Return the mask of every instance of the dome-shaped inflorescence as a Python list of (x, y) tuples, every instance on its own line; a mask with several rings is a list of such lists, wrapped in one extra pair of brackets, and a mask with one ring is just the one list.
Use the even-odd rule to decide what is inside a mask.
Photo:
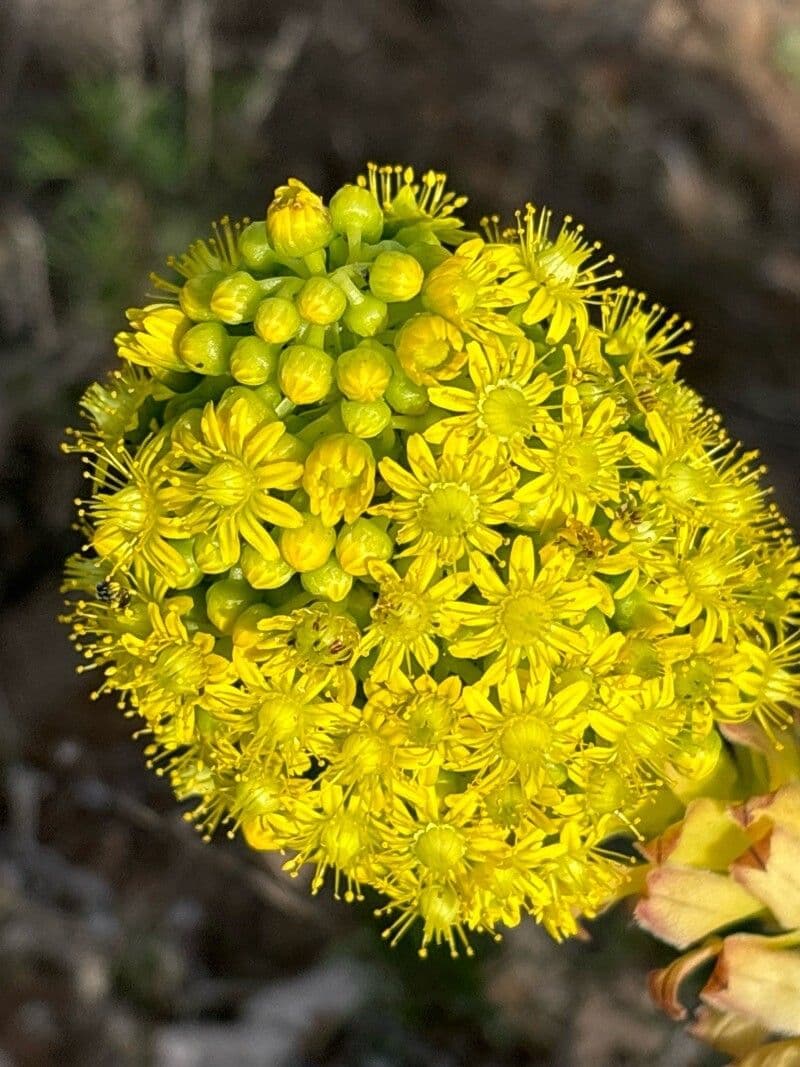
[(755, 717), (778, 730), (796, 696), (798, 553), (760, 482), (754, 455), (731, 445), (718, 419), (677, 376), (677, 357), (691, 351), (684, 324), (619, 283), (616, 268), (569, 220), (554, 228), (549, 212), (527, 206), (509, 231), (484, 219), (484, 238), (466, 231), (443, 175), (372, 167), (326, 203), (295, 178), (278, 189), (263, 221), (221, 224), (170, 263), (175, 281), (154, 277), (160, 301), (127, 312), (130, 326), (116, 338), (122, 365), (105, 384), (91, 385), (81, 404), (91, 428), (73, 433), (68, 448), (83, 453), (89, 492), (79, 511), (87, 549), (68, 564), (69, 617), (79, 649), (123, 707), (144, 720), (149, 754), (204, 832), (240, 829), (252, 847), (286, 853), (289, 872), (312, 864), (314, 890), (327, 874), (349, 900), (373, 886), (397, 915), (387, 935), (396, 939), (419, 917), (423, 942), (466, 943), (469, 930), (494, 930), (531, 914), (559, 937), (611, 899), (625, 869), (601, 845), (610, 835), (632, 829), (643, 801), (677, 776), (702, 778), (720, 756), (716, 723)]

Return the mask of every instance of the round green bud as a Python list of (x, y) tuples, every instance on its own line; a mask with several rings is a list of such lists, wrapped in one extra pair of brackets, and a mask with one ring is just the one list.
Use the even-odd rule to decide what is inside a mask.
[(173, 576), (171, 584), (175, 589), (186, 590), (195, 587), (203, 578), (203, 572), (197, 564), (194, 554), (194, 539), (189, 539), (173, 540), (169, 541), (169, 547), (177, 551), (186, 564), (186, 571), (179, 579)]
[(360, 438), (372, 438), (377, 436), (390, 424), (392, 415), (391, 410), (384, 400), (380, 399), (375, 401), (367, 402), (352, 400), (343, 400), (340, 405), (343, 422), (347, 431)]
[(347, 299), (341, 288), (328, 278), (320, 276), (314, 276), (306, 281), (296, 298), (296, 307), (302, 318), (315, 325), (327, 326), (339, 320), (347, 307)]
[(294, 403), (300, 405), (316, 403), (324, 399), (333, 387), (334, 377), (334, 361), (323, 349), (310, 345), (299, 344), (290, 346), (280, 355), (278, 374), (278, 383), (285, 396)]
[(267, 382), (275, 373), (277, 366), (279, 346), (269, 344), (258, 337), (248, 336), (237, 341), (230, 355), (230, 369), (233, 376), (238, 382), (248, 386), (260, 386)]
[(279, 296), (266, 298), (259, 304), (254, 317), (254, 330), (263, 340), (273, 344), (282, 344), (287, 342), (295, 336), (301, 324), (301, 319), (294, 302), (284, 297)]
[(379, 254), (370, 267), (369, 280), (371, 293), (380, 300), (388, 303), (412, 300), (420, 291), (424, 280), (423, 269), (414, 257), (406, 253), (397, 251), (386, 251)]
[(211, 309), (216, 318), (227, 324), (236, 325), (246, 322), (251, 322), (263, 298), (262, 289), (251, 275), (244, 271), (237, 271), (222, 280), (214, 289), (211, 299)]
[(341, 234), (357, 234), (361, 239), (371, 243), (379, 240), (382, 234), (384, 218), (382, 210), (377, 200), (369, 190), (352, 184), (347, 184), (336, 192), (330, 202), (330, 215), (335, 230)]
[(276, 382), (270, 381), (256, 388), (255, 391), (261, 400), (273, 415), (278, 405), (284, 398)]
[(383, 347), (374, 342), (366, 341), (340, 355), (336, 363), (336, 377), (338, 387), (348, 399), (369, 402), (380, 399), (386, 390), (392, 375), (392, 369)]
[(368, 574), (368, 563), (374, 560), (389, 561), (393, 551), (393, 542), (382, 526), (374, 520), (359, 517), (351, 524), (345, 525), (339, 534), (336, 543), (336, 557), (344, 572), (356, 577), (362, 577)]
[(184, 314), (195, 322), (201, 322), (210, 321), (217, 318), (211, 308), (211, 301), (214, 291), (226, 275), (220, 271), (214, 271), (209, 273), (195, 276), (187, 280), (180, 289), (179, 302)]
[(247, 658), (250, 651), (258, 645), (262, 638), (262, 631), (259, 630), (258, 625), (263, 619), (271, 617), (274, 611), (266, 603), (260, 602), (247, 607), (237, 618), (234, 625), (232, 635), (232, 642), (235, 649)]
[(330, 240), (334, 233), (329, 212), (321, 199), (299, 180), (293, 178), (275, 190), (275, 197), (267, 209), (266, 230), (268, 239), (277, 254), (282, 257), (303, 257), (324, 248)]
[(229, 577), (212, 584), (206, 592), (206, 612), (210, 621), (221, 633), (231, 634), (237, 619), (241, 613), (259, 599), (259, 593), (246, 582)]
[(316, 597), (322, 597), (336, 603), (343, 601), (351, 591), (353, 584), (353, 578), (345, 572), (334, 558), (330, 558), (320, 567), (315, 570), (301, 574), (301, 583), (304, 589)]
[(243, 229), (238, 238), (238, 245), (243, 264), (251, 270), (261, 273), (268, 273), (272, 271), (277, 263), (274, 251), (270, 245), (267, 236), (266, 225), (265, 221), (254, 221)]
[(284, 560), (295, 570), (301, 573), (318, 569), (327, 561), (334, 547), (336, 539), (335, 531), (330, 527), (325, 525), (318, 516), (307, 513), (303, 515), (303, 523), (300, 527), (282, 529), (279, 538), (279, 547)]
[(295, 573), (292, 567), (287, 564), (282, 558), (270, 559), (264, 558), (256, 549), (249, 545), (245, 545), (242, 550), (240, 563), (244, 575), (248, 583), (256, 589), (276, 589), (286, 584)]
[(221, 375), (229, 372), (229, 356), (234, 343), (220, 322), (203, 322), (194, 326), (183, 335), (179, 344), (179, 356), (190, 370), (207, 375)]
[(386, 326), (388, 319), (388, 310), (385, 303), (370, 294), (362, 294), (362, 299), (357, 303), (352, 303), (345, 312), (343, 318), (344, 323), (351, 332), (362, 337), (371, 337), (382, 331)]
[(385, 399), (396, 412), (405, 415), (418, 415), (424, 413), (429, 405), (427, 391), (425, 386), (416, 384), (398, 367), (394, 372), (385, 393)]

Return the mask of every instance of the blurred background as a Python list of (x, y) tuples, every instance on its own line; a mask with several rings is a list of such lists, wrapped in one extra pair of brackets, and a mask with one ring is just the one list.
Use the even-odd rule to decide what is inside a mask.
[(689, 1067), (718, 1063), (648, 1005), (643, 976), (664, 957), (618, 913), (594, 925), (591, 940), (558, 948), (529, 923), (498, 945), (476, 939), (477, 960), (418, 962), (413, 938), (389, 952), (370, 910), (314, 899), (265, 860), (224, 838), (206, 847), (182, 821), (164, 783), (147, 771), (131, 726), (108, 700), (92, 704), (57, 616), (60, 561), (78, 544), (70, 524), (80, 465), (57, 450), (82, 389), (114, 363), (112, 336), (148, 287), (146, 275), (223, 213), (261, 215), (276, 183), (293, 174), (327, 196), (371, 159), (448, 169), (454, 188), (471, 194), (467, 214), (509, 213), (530, 198), (573, 214), (616, 253), (629, 281), (695, 321), (698, 346), (684, 371), (747, 444), (761, 447), (782, 508), (797, 523), (800, 435), (800, 0), (41, 0), (5, 0), (0, 7), (0, 590), (0, 758), (3, 763), (0, 853), (0, 1065), (45, 1065), (493, 1067), (516, 1065)]

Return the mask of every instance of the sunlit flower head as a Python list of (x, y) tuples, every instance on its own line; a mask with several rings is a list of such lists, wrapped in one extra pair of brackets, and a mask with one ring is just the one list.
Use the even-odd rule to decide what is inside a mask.
[(85, 489), (76, 517), (84, 548), (67, 563), (64, 586), (73, 641), (98, 696), (114, 693), (126, 715), (139, 717), (147, 762), (168, 781), (202, 836), (241, 834), (251, 848), (279, 854), (289, 876), (310, 868), (310, 888), (352, 901), (377, 892), (392, 944), (415, 927), (422, 956), (433, 946), (471, 954), (480, 939), (532, 917), (557, 938), (573, 935), (617, 895), (627, 875), (621, 836), (638, 837), (682, 796), (694, 795), (726, 771), (724, 733), (758, 728), (777, 749), (800, 698), (800, 551), (762, 479), (757, 455), (732, 444), (718, 417), (680, 377), (679, 359), (691, 350), (687, 323), (616, 283), (616, 268), (569, 218), (557, 229), (548, 210), (526, 207), (509, 231), (493, 216), (481, 238), (465, 229), (459, 197), (438, 171), (371, 165), (327, 200), (295, 177), (282, 184), (255, 222), (223, 220), (168, 263), (171, 277), (152, 276), (159, 301), (127, 311), (128, 326), (116, 336), (120, 365), (105, 382), (89, 386), (79, 406), (88, 426), (71, 432), (63, 449), (83, 456)]

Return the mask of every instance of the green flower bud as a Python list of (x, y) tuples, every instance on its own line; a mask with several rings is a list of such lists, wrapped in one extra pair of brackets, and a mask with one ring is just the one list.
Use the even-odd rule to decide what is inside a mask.
[(376, 437), (391, 423), (392, 411), (383, 400), (365, 402), (350, 400), (343, 400), (340, 407), (343, 422), (347, 431), (361, 438), (369, 438)]
[(189, 369), (205, 375), (221, 375), (229, 372), (229, 356), (234, 343), (220, 322), (203, 322), (191, 328), (183, 336), (179, 344), (179, 356)]
[(379, 254), (370, 267), (369, 280), (371, 293), (380, 300), (388, 303), (412, 300), (420, 291), (424, 280), (423, 269), (414, 257), (404, 252), (386, 251)]
[(424, 413), (429, 405), (427, 390), (425, 386), (414, 383), (400, 368), (394, 370), (391, 380), (385, 392), (385, 399), (397, 413), (408, 415), (418, 415)]
[(233, 376), (238, 382), (248, 386), (260, 386), (267, 382), (275, 373), (280, 349), (278, 345), (272, 345), (255, 336), (248, 336), (238, 340), (230, 356), (230, 369)]
[(327, 326), (339, 320), (347, 309), (347, 299), (341, 288), (328, 278), (320, 276), (316, 276), (307, 280), (296, 298), (296, 306), (300, 315), (309, 322), (316, 325)]
[(217, 318), (211, 308), (211, 301), (214, 291), (226, 275), (220, 271), (215, 271), (207, 274), (198, 275), (188, 279), (180, 289), (179, 302), (184, 314), (196, 322), (210, 321)]
[(268, 343), (281, 344), (288, 342), (295, 336), (301, 324), (301, 319), (294, 302), (281, 296), (267, 298), (262, 301), (255, 312), (254, 327), (256, 334)]
[(235, 405), (242, 404), (247, 405), (253, 423), (271, 421), (271, 411), (257, 391), (241, 385), (236, 385), (228, 388), (223, 392), (216, 405), (217, 416), (221, 423), (227, 426)]
[(343, 318), (344, 323), (351, 332), (362, 337), (371, 337), (382, 331), (385, 327), (388, 319), (388, 310), (385, 303), (370, 294), (362, 294), (362, 299), (357, 303), (352, 303), (345, 312)]
[(345, 572), (356, 577), (362, 577), (368, 574), (368, 563), (375, 560), (387, 561), (391, 558), (393, 547), (392, 540), (381, 525), (374, 520), (359, 518), (351, 524), (345, 526), (339, 534), (336, 543), (336, 557)]
[(301, 573), (315, 570), (321, 567), (328, 559), (333, 550), (336, 539), (335, 531), (330, 527), (325, 525), (318, 516), (307, 513), (303, 515), (303, 526), (291, 529), (285, 528), (280, 531), (279, 547), (284, 560), (295, 570)]
[(380, 239), (383, 228), (383, 212), (377, 200), (369, 190), (349, 183), (342, 187), (330, 200), (330, 215), (335, 230), (342, 235), (357, 234), (362, 240), (372, 243)]
[(268, 382), (256, 388), (255, 391), (261, 400), (271, 413), (275, 413), (277, 407), (284, 398), (276, 382)]
[(279, 360), (278, 381), (283, 394), (296, 404), (310, 404), (319, 402), (330, 392), (334, 381), (334, 361), (323, 349), (308, 345), (293, 345), (283, 351)]
[(243, 611), (237, 618), (234, 625), (232, 635), (232, 642), (235, 649), (247, 659), (249, 652), (258, 645), (262, 637), (262, 633), (257, 626), (262, 620), (271, 616), (273, 610), (265, 603), (255, 603)]
[(237, 271), (222, 280), (214, 290), (211, 299), (211, 309), (214, 315), (224, 323), (235, 325), (252, 321), (256, 311), (263, 299), (263, 291), (253, 277), (245, 271)]
[(206, 612), (211, 623), (222, 633), (231, 634), (237, 619), (241, 613), (259, 599), (259, 594), (246, 581), (227, 578), (211, 584), (206, 593)]
[(240, 563), (244, 576), (249, 584), (257, 589), (276, 589), (284, 585), (291, 579), (295, 572), (282, 558), (266, 559), (255, 549), (249, 545), (245, 545), (242, 550)]
[(267, 238), (266, 223), (262, 221), (254, 221), (243, 229), (238, 238), (238, 245), (243, 264), (251, 270), (266, 274), (271, 272), (277, 264), (276, 256)]
[(353, 578), (342, 570), (335, 558), (329, 558), (325, 564), (315, 570), (301, 574), (301, 584), (308, 592), (317, 597), (322, 597), (336, 603), (343, 601), (351, 591), (353, 583)]
[(386, 390), (392, 375), (392, 370), (383, 348), (375, 342), (366, 341), (340, 355), (336, 364), (336, 377), (338, 387), (349, 399), (368, 402), (380, 399)]
[(268, 239), (277, 254), (284, 257), (303, 257), (325, 247), (333, 235), (331, 217), (322, 200), (299, 180), (290, 177), (287, 184), (275, 189), (275, 197), (267, 210), (266, 229)]

